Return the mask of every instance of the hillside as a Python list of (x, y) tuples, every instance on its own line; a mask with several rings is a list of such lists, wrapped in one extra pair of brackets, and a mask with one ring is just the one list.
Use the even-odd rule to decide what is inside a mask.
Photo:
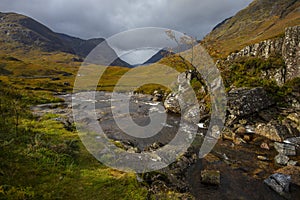
[(277, 37), (279, 37), (284, 34), (285, 28), (300, 24), (300, 0), (254, 0), (248, 7), (242, 10), (232, 17), (225, 20), (219, 24), (203, 39), (202, 44), (208, 49), (212, 56), (217, 58), (221, 57), (225, 57), (230, 53), (239, 50), (248, 45), (256, 43), (266, 39)]
[[(97, 38), (93, 39), (85, 40), (62, 34), (56, 33), (44, 25), (38, 22), (33, 19), (26, 16), (14, 13), (0, 13), (0, 54), (16, 54), (16, 50), (20, 55), (25, 54), (32, 51), (37, 52), (59, 52), (68, 53), (77, 56), (81, 58), (85, 58), (89, 53), (92, 50), (99, 44), (106, 40), (102, 38)], [(103, 57), (99, 58), (104, 63), (106, 63), (106, 57), (117, 57), (117, 56), (113, 49), (112, 50), (107, 44), (102, 53)], [(127, 67), (131, 67), (132, 66), (118, 58), (116, 61), (111, 64), (112, 65)]]

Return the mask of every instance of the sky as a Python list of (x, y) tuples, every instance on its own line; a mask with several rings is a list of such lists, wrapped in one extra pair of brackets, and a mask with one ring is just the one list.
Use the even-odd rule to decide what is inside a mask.
[(215, 25), (227, 18), (234, 15), (237, 12), (248, 5), (253, 0), (0, 0), (0, 12), (17, 12), (31, 17), (51, 28), (53, 31), (67, 34), (85, 39), (102, 37), (107, 38), (117, 33), (135, 28), (148, 27), (161, 27), (175, 30), (200, 39), (210, 32)]

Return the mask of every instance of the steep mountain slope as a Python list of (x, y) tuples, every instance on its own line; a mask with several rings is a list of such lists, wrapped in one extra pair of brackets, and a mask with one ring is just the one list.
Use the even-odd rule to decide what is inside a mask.
[(1, 45), (0, 50), (9, 50), (8, 46), (9, 47), (19, 48), (23, 48), (27, 50), (34, 48), (38, 48), (43, 51), (49, 52), (54, 51), (60, 51), (70, 53), (74, 53), (74, 51), (63, 42), (58, 36), (58, 35), (45, 26), (32, 19), (25, 16), (14, 13), (0, 13), (0, 41)]
[[(100, 38), (85, 40), (78, 38), (73, 37), (63, 34), (56, 33), (44, 25), (38, 22), (33, 19), (20, 14), (12, 13), (0, 13), (0, 52), (3, 54), (9, 54), (18, 51), (22, 54), (26, 52), (32, 51), (49, 52), (63, 52), (72, 54), (83, 58), (87, 56), (91, 50), (93, 50), (96, 46), (102, 42), (105, 42), (106, 39)], [(117, 56), (113, 49), (106, 45), (102, 50), (100, 60), (106, 63), (107, 57), (117, 57)], [(128, 63), (118, 58), (110, 65), (114, 65), (128, 67), (132, 67)]]
[(212, 56), (217, 57), (225, 57), (232, 52), (241, 49), (247, 45), (256, 43), (266, 39), (283, 36), (286, 27), (288, 27), (300, 24), (300, 0), (254, 0), (249, 6), (232, 17), (225, 20), (216, 26), (211, 33), (206, 36), (202, 42), (203, 45), (208, 49)]

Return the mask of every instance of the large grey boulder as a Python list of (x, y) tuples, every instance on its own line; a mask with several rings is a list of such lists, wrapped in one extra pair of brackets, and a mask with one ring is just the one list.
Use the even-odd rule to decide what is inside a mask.
[(231, 90), (228, 94), (228, 110), (230, 114), (236, 117), (240, 117), (252, 114), (256, 112), (258, 112), (269, 107), (275, 103), (273, 100), (267, 93), (263, 88), (259, 87), (257, 88), (251, 88), (253, 89), (245, 88), (240, 88)]
[(265, 185), (266, 184), (275, 191), (281, 195), (284, 195), (289, 192), (289, 190), (291, 179), (291, 177), (292, 176), (283, 174), (277, 173), (270, 176), (270, 177), (264, 180)]

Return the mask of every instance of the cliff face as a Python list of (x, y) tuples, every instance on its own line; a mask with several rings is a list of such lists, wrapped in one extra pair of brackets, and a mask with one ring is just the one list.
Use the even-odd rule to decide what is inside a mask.
[(286, 81), (300, 76), (300, 26), (295, 26), (293, 27), (286, 28), (284, 37), (279, 38), (270, 40), (266, 40), (262, 42), (247, 46), (240, 51), (239, 52), (230, 54), (227, 58), (227, 62), (233, 62), (238, 59), (244, 57), (255, 57), (267, 59), (272, 56), (281, 57), (284, 59), (286, 66), (283, 66), (282, 69), (278, 69), (269, 73), (269, 78), (275, 79), (278, 84), (281, 85)]
[(286, 79), (288, 80), (292, 79), (296, 77), (300, 77), (300, 26), (294, 26), (296, 27), (291, 27), (286, 29), (286, 32), (282, 50), (282, 55), (285, 61), (287, 69), (286, 74)]

